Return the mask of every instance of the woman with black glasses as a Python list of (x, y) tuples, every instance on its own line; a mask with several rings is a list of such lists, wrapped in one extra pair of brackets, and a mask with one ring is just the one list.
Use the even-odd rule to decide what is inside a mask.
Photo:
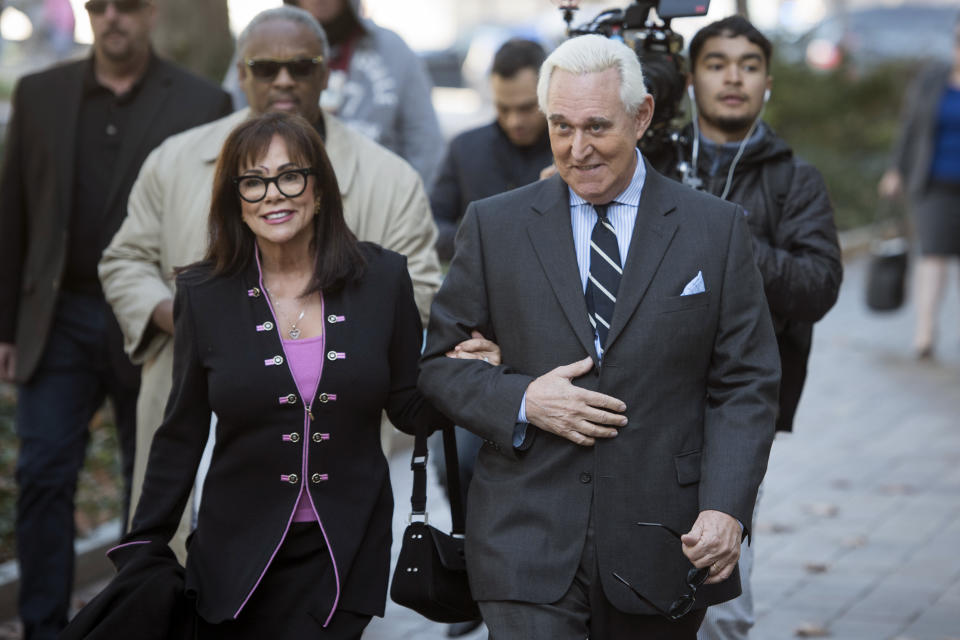
[(448, 423), (416, 390), (422, 331), (404, 256), (358, 241), (345, 224), (336, 180), (316, 130), (298, 116), (267, 114), (244, 122), (228, 137), (217, 164), (209, 223), (209, 245), (204, 261), (181, 270), (176, 283), (174, 381), (164, 420), (153, 441), (143, 491), (130, 532), (109, 555), (119, 567), (152, 554), (164, 554), (189, 495), (205, 443), (211, 410), (218, 416), (216, 439), (195, 531), (189, 543), (185, 585), (196, 607), (198, 638), (359, 638), (372, 616), (383, 614), (389, 572), (393, 499), (386, 462), (380, 444), (380, 416), (383, 409), (398, 428), (412, 433), (420, 422), (436, 428)]

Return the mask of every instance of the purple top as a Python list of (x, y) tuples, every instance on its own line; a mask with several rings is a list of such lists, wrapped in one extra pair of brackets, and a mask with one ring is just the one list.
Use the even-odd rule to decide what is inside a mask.
[[(322, 369), (323, 359), (323, 335), (299, 340), (283, 340), (284, 351), (287, 355), (287, 361), (301, 397), (308, 398), (312, 396)], [(294, 522), (308, 522), (317, 521), (310, 498), (307, 496), (306, 483), (302, 483), (293, 519)]]

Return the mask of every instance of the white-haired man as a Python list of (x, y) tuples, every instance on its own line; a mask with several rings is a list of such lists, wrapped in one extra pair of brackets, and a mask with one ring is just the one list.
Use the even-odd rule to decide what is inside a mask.
[[(451, 269), (433, 305), (420, 385), (433, 402), (453, 419), (484, 438), (470, 492), (467, 531), (467, 562), (473, 591), (493, 638), (664, 638), (694, 640), (706, 606), (734, 597), (740, 591), (735, 566), (773, 438), (779, 366), (776, 344), (742, 209), (668, 180), (651, 169), (635, 147), (653, 116), (653, 101), (645, 91), (639, 63), (630, 48), (598, 36), (582, 36), (560, 45), (541, 67), (537, 98), (546, 116), (558, 176), (471, 205), (460, 228)], [(443, 356), (475, 327), (501, 346), (504, 366)]]
[[(360, 240), (372, 241), (406, 256), (417, 303), (425, 322), (430, 302), (442, 278), (434, 246), (437, 234), (423, 186), (416, 172), (405, 161), (320, 110), (319, 99), (328, 78), (326, 35), (316, 19), (302, 9), (286, 6), (260, 12), (239, 36), (239, 77), (251, 107), (169, 139), (147, 158), (130, 195), (128, 216), (102, 256), (99, 271), (105, 295), (112, 306), (125, 336), (125, 348), (135, 362), (143, 362), (141, 390), (137, 408), (137, 449), (133, 482), (133, 504), (139, 497), (152, 437), (161, 421), (171, 385), (173, 350), (173, 269), (199, 260), (204, 252), (215, 161), (229, 132), (247, 117), (275, 110), (301, 114), (321, 132), (340, 187), (347, 223)], [(172, 545), (182, 557), (189, 527), (185, 520)]]

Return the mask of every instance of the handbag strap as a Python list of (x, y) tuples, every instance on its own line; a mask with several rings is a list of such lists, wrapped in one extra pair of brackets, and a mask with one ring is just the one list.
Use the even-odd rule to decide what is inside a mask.
[[(448, 492), (450, 497), (450, 502), (452, 525), (452, 535), (462, 536), (465, 530), (463, 505), (461, 495), (458, 459), (454, 429), (453, 425), (442, 428)], [(414, 478), (411, 499), (411, 519), (415, 516), (423, 516), (426, 522), (426, 493), (427, 479), (426, 466), (428, 457), (427, 434), (427, 427), (418, 426), (416, 433), (411, 463)]]

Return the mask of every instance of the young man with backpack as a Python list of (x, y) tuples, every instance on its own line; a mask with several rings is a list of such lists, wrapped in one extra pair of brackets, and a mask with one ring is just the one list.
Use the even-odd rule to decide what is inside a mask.
[[(763, 109), (771, 94), (770, 60), (772, 48), (770, 41), (742, 16), (731, 16), (702, 28), (689, 43), (690, 75), (688, 90), (696, 111), (685, 132), (684, 156), (672, 176), (688, 185), (741, 205), (745, 210), (753, 237), (753, 248), (776, 331), (782, 368), (777, 431), (790, 431), (806, 375), (813, 326), (836, 302), (842, 277), (841, 257), (830, 198), (819, 170), (795, 157), (789, 146), (762, 119)], [(743, 543), (740, 560), (743, 595), (732, 601), (709, 608), (699, 634), (700, 640), (746, 639), (754, 620), (750, 578), (753, 556), (752, 548)]]

